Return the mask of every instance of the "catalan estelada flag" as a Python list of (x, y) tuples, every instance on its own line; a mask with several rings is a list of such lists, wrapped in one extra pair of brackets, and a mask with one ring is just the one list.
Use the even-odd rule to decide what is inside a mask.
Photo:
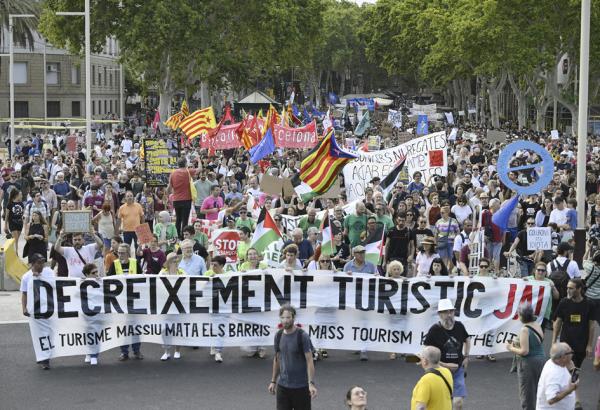
[(164, 123), (166, 126), (173, 130), (177, 129), (182, 121), (189, 115), (189, 107), (186, 101), (187, 100), (183, 100), (179, 113), (174, 114), (167, 119)]
[(322, 195), (328, 191), (336, 180), (339, 173), (346, 164), (359, 156), (343, 150), (336, 143), (334, 130), (330, 129), (326, 135), (309, 153), (305, 159), (301, 162), (300, 172), (292, 178), (292, 184), (296, 192), (305, 203), (318, 196)]
[(196, 137), (209, 132), (217, 126), (214, 112), (212, 107), (208, 107), (196, 111), (184, 119), (179, 125), (179, 127), (189, 139)]

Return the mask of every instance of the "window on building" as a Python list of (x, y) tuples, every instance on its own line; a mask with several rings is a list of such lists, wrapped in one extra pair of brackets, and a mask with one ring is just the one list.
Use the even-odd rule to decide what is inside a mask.
[(71, 83), (74, 85), (80, 85), (81, 83), (81, 67), (76, 65), (72, 65), (71, 68)]
[(104, 67), (104, 85), (106, 88), (107, 84), (107, 69), (108, 68)]
[(107, 106), (107, 100), (104, 100), (104, 114), (107, 114), (108, 113)]
[[(29, 118), (28, 101), (15, 101), (14, 104), (15, 114), (15, 118)], [(10, 116), (10, 101), (7, 101), (8, 105), (8, 110)]]
[(113, 110), (113, 100), (110, 100), (109, 103), (109, 111), (107, 111), (111, 113), (115, 112)]
[(111, 89), (113, 86), (113, 75), (111, 72), (109, 75), (109, 85)]
[(98, 86), (102, 86), (102, 74), (99, 68), (98, 73)]
[(102, 114), (101, 101), (102, 100), (98, 100), (98, 115), (101, 115)]
[(96, 106), (95, 101), (92, 101), (92, 115), (96, 115)]
[(13, 68), (14, 82), (16, 84), (27, 84), (28, 82), (28, 63), (26, 62), (14, 62)]
[(92, 76), (91, 74), (92, 80), (92, 85), (96, 85), (96, 66), (94, 65), (93, 64), (91, 68), (92, 70)]
[(81, 117), (81, 102), (79, 101), (72, 101), (71, 105), (72, 107), (72, 117)]
[(53, 117), (57, 118), (61, 116), (60, 101), (47, 101), (47, 116), (52, 118)]

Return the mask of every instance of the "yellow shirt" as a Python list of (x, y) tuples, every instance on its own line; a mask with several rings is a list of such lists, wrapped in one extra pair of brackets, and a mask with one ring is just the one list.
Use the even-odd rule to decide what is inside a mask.
[(143, 209), (139, 203), (134, 202), (130, 205), (128, 204), (124, 204), (119, 208), (118, 212), (118, 216), (121, 220), (121, 227), (124, 232), (131, 232), (135, 231), (135, 228), (140, 225), (142, 220), (144, 216)]
[[(426, 410), (452, 410), (452, 399), (447, 387), (443, 380), (438, 375), (431, 373), (426, 373), (417, 383), (413, 390), (411, 402), (411, 410), (415, 410), (418, 402), (426, 404)], [(450, 370), (442, 367), (436, 368), (444, 377), (452, 389), (453, 383), (453, 378)]]

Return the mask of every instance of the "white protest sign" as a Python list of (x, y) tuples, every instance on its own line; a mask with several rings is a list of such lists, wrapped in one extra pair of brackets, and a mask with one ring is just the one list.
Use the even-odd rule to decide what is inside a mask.
[(548, 250), (552, 249), (551, 227), (534, 227), (532, 228), (527, 228), (527, 247), (529, 251), (544, 250)]
[(458, 132), (458, 128), (452, 128), (452, 129), (448, 137), (448, 140), (451, 141), (455, 141), (457, 137)]
[(436, 114), (437, 107), (436, 104), (429, 104), (423, 105), (417, 104), (413, 104), (413, 106), (410, 110), (411, 114), (414, 115), (426, 115), (431, 116), (435, 114)]
[(445, 115), (446, 119), (448, 124), (454, 124), (453, 112), (446, 112)]
[(288, 234), (286, 235), (291, 235), (291, 233), (298, 225), (299, 221), (301, 218), (301, 216), (292, 216), (285, 214), (280, 214), (282, 227), (283, 227), (283, 233)]
[(551, 130), (551, 139), (554, 140), (558, 140), (559, 138), (559, 134), (558, 130)]
[(416, 171), (420, 171), (425, 181), (435, 174), (443, 176), (447, 176), (447, 143), (445, 131), (442, 131), (416, 138), (393, 148), (372, 152), (357, 151), (358, 158), (346, 165), (343, 170), (347, 196), (347, 201), (353, 201), (364, 196), (364, 191), (369, 182), (375, 177), (384, 178), (390, 173), (401, 158), (406, 156), (405, 167), (410, 178)]
[(392, 124), (394, 128), (398, 128), (398, 129), (402, 127), (402, 114), (400, 111), (392, 110), (390, 109), (388, 113), (388, 121)]
[(468, 110), (468, 114), (476, 114), (476, 110), (473, 108), (469, 108)]
[(81, 211), (63, 211), (63, 229), (64, 233), (84, 233), (90, 231), (91, 221), (91, 216), (92, 212), (89, 210), (85, 210)]
[(470, 140), (474, 142), (476, 142), (478, 138), (477, 134), (475, 133), (467, 132), (463, 132), (462, 139), (465, 140)]
[(465, 116), (465, 112), (461, 110), (460, 112), (459, 110), (459, 116)]
[(440, 299), (448, 298), (456, 304), (456, 315), (471, 336), (471, 355), (491, 354), (505, 351), (505, 345), (519, 335), (522, 325), (515, 314), (522, 302), (531, 304), (540, 323), (551, 295), (549, 283), (540, 281), (524, 281), (519, 278), (463, 277), (443, 277), (396, 279), (356, 273), (351, 274), (317, 271), (288, 273), (280, 269), (268, 269), (241, 274), (230, 272), (210, 277), (138, 275), (120, 275), (90, 280), (75, 278), (43, 278), (29, 281), (28, 294), (29, 326), (37, 361), (64, 356), (95, 354), (120, 346), (138, 343), (185, 346), (272, 346), (278, 321), (278, 308), (286, 302), (297, 308), (297, 320), (310, 335), (315, 348), (393, 352), (414, 354), (422, 349), (421, 344), (430, 327), (439, 321), (437, 310)]

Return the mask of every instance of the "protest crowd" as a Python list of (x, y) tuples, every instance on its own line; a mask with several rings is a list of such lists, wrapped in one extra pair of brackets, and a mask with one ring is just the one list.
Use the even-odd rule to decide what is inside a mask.
[[(589, 137), (586, 187), (575, 187), (576, 147), (574, 138), (502, 127), (506, 140), (488, 142), (485, 131), (462, 117), (460, 127), (449, 123), (429, 124), (429, 132), (442, 132), (445, 142), (441, 168), (414, 171), (407, 155), (386, 174), (362, 174), (361, 192), (347, 196), (349, 182), (341, 168), (359, 155), (389, 149), (420, 137), (419, 125), (408, 115), (373, 147), (369, 137), (394, 124), (367, 111), (360, 118), (332, 120), (328, 112), (313, 116), (304, 109), (304, 125), (314, 120), (320, 145), (342, 152), (332, 176), (317, 167), (317, 179), (323, 183), (318, 194), (304, 197), (293, 177), (299, 175), (304, 184), (304, 159), (318, 154), (311, 147), (262, 149), (272, 123), (286, 121), (292, 127), (294, 114), (274, 111), (246, 116), (234, 133), (241, 143), (232, 148), (220, 149), (211, 144), (212, 129), (202, 137), (190, 138), (178, 127), (159, 136), (147, 128), (139, 136), (131, 123), (94, 134), (93, 151), (87, 154), (81, 135), (74, 150), (67, 150), (67, 135), (34, 134), (17, 142), (13, 156), (0, 163), (3, 233), (12, 239), (17, 253), (32, 269), (22, 277), (23, 311), (27, 316), (27, 283), (34, 277), (98, 278), (133, 274), (208, 276), (278, 267), (294, 274), (320, 270), (372, 274), (396, 279), (439, 276), (458, 277), (518, 278), (523, 281), (546, 281), (551, 288), (551, 300), (541, 322), (526, 303), (518, 308), (523, 326), (518, 339), (506, 343), (506, 351), (514, 354), (515, 394), (519, 394), (523, 409), (582, 409), (577, 392), (578, 383), (598, 383), (576, 377), (582, 365), (600, 367), (600, 340), (597, 329), (600, 318), (600, 139)], [(469, 330), (454, 316), (454, 301), (442, 298), (436, 308), (440, 322), (432, 323), (419, 356), (425, 373), (413, 391), (411, 409), (462, 409), (467, 396), (465, 378), (470, 360), (496, 361), (496, 355), (471, 356)], [(296, 312), (293, 306), (282, 306), (280, 331), (276, 334), (273, 373), (267, 390), (276, 395), (278, 408), (310, 408), (311, 398), (317, 394), (314, 360), (325, 360), (331, 352), (312, 348), (308, 333), (293, 324)], [(505, 144), (518, 140), (532, 141), (554, 158), (554, 172), (548, 185), (533, 195), (520, 195), (500, 181), (502, 171), (517, 185), (533, 184), (538, 177), (532, 167), (508, 172), (496, 162)], [(577, 222), (575, 190), (585, 188), (587, 238), (582, 268), (573, 259)], [(153, 160), (150, 141), (164, 139), (169, 155), (169, 172), (156, 172), (146, 165)], [(549, 248), (533, 250), (528, 246), (530, 228), (549, 228)], [(367, 394), (361, 386), (353, 386), (344, 399), (348, 408), (366, 408)], [(527, 150), (518, 150), (509, 164), (514, 167), (536, 163), (540, 155)], [(144, 359), (140, 343), (121, 347), (118, 360)], [(185, 351), (178, 346), (165, 346), (161, 360), (181, 359)], [(234, 349), (215, 346), (209, 350), (216, 362), (222, 362)], [(243, 353), (263, 359), (273, 350), (258, 346)], [(100, 358), (95, 353), (84, 360), (95, 366)], [(361, 350), (358, 359), (368, 361), (368, 351)], [(544, 339), (551, 338), (550, 351), (544, 349)], [(400, 352), (388, 354), (392, 360), (405, 355)], [(47, 360), (40, 363), (47, 370), (51, 364)], [(232, 117), (228, 108), (223, 117)]]

